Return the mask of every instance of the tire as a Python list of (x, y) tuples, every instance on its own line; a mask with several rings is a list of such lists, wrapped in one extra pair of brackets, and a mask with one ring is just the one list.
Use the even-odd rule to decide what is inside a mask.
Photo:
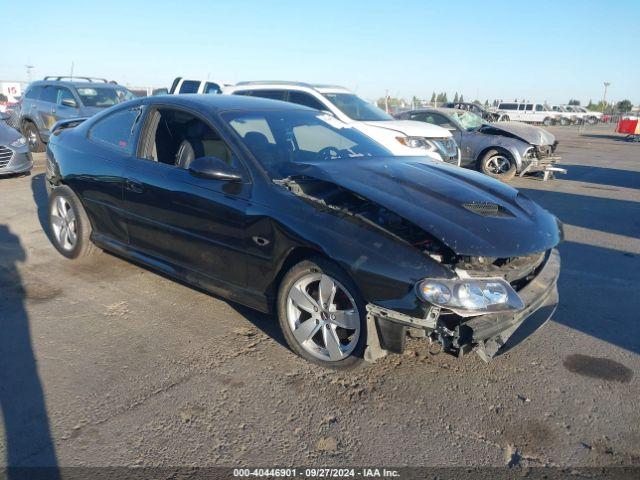
[[(543, 125), (548, 126), (552, 126), (553, 124), (553, 119), (549, 117), (546, 117), (543, 121)], [(559, 121), (564, 125), (562, 122), (564, 120), (566, 123), (566, 119), (562, 119)]]
[[(489, 150), (480, 160), (479, 164), (480, 170), (484, 174), (502, 181), (507, 182), (513, 179), (516, 174), (516, 164), (511, 155), (503, 151), (495, 150)], [(506, 169), (504, 162), (508, 162), (508, 166)]]
[(570, 123), (568, 119), (564, 117), (561, 117), (559, 121), (560, 125), (562, 126), (566, 126)]
[(510, 121), (510, 117), (507, 115), (503, 115), (503, 116), (499, 118), (499, 121)]
[(598, 121), (599, 120), (595, 117), (587, 117), (586, 121), (589, 125), (593, 125), (597, 123)]
[(35, 124), (30, 121), (25, 121), (22, 127), (22, 133), (27, 140), (30, 151), (34, 153), (39, 153), (45, 151), (45, 145), (41, 138), (37, 128)]
[[(308, 361), (328, 368), (341, 369), (352, 368), (362, 364), (367, 337), (365, 304), (355, 285), (348, 275), (332, 262), (321, 258), (314, 258), (297, 263), (285, 275), (280, 283), (277, 300), (277, 312), (280, 326), (287, 342), (292, 351)], [(324, 307), (320, 301), (321, 282), (325, 287), (332, 284), (335, 288), (334, 302)], [(331, 312), (353, 312), (336, 316)], [(352, 328), (338, 327), (339, 322)], [(327, 287), (326, 291), (333, 291)]]
[(49, 198), (48, 210), (50, 234), (51, 241), (58, 252), (67, 258), (72, 259), (88, 256), (95, 253), (97, 249), (91, 240), (92, 227), (81, 202), (70, 188), (63, 184), (52, 189)]

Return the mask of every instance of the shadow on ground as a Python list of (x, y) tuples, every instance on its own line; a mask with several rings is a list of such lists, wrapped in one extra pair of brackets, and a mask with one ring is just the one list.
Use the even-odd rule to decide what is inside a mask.
[[(17, 265), (26, 261), (26, 255), (18, 237), (5, 225), (0, 225), (0, 283), (3, 287), (0, 291), (0, 405), (5, 427), (7, 476), (10, 480), (27, 478), (32, 479), (42, 478), (59, 479), (56, 454), (51, 434), (43, 391), (32, 346), (29, 318), (25, 305), (27, 294)], [(47, 467), (44, 471), (32, 470), (33, 467)]]
[(562, 175), (560, 178), (563, 182), (567, 180), (572, 181), (586, 182), (605, 186), (640, 189), (640, 172), (636, 171), (615, 169), (611, 168), (590, 166), (578, 165), (567, 165), (567, 174)]

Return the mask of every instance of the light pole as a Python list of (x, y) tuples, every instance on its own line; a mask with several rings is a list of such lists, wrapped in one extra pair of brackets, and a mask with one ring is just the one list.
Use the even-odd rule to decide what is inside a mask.
[(606, 98), (607, 90), (611, 83), (605, 81), (604, 84), (603, 104), (602, 110), (604, 114), (604, 112), (606, 104)]

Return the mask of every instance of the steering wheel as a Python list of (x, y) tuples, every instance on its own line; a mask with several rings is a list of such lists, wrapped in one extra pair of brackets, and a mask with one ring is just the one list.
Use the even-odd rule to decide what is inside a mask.
[(337, 148), (332, 146), (328, 146), (320, 150), (317, 155), (322, 159), (325, 160), (331, 160), (340, 156), (340, 150)]

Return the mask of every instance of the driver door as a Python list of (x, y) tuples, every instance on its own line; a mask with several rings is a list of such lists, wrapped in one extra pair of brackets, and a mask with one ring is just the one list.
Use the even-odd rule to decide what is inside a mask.
[[(244, 287), (246, 283), (248, 222), (247, 212), (250, 205), (251, 185), (245, 173), (241, 182), (230, 182), (197, 177), (191, 174), (185, 165), (176, 165), (175, 156), (184, 141), (197, 142), (198, 138), (188, 137), (188, 127), (176, 121), (171, 108), (151, 109), (147, 116), (142, 140), (136, 156), (131, 158), (125, 168), (124, 208), (128, 216), (127, 223), (131, 248), (178, 271), (192, 283), (200, 284), (204, 287), (224, 288), (228, 285)], [(246, 171), (231, 150), (210, 125), (206, 124), (206, 138), (194, 150), (206, 156), (225, 157), (241, 172)]]

